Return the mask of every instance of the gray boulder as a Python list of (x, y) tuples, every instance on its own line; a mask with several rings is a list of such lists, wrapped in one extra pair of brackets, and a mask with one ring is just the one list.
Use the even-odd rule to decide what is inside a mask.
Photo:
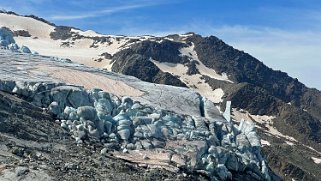
[(154, 148), (153, 144), (148, 140), (141, 140), (142, 147), (146, 150)]

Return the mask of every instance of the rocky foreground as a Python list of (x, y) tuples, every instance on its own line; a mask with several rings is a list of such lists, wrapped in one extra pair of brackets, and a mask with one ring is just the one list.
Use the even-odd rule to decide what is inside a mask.
[[(247, 180), (275, 180), (261, 154), (261, 144), (253, 125), (243, 120), (239, 125), (234, 124), (230, 117), (230, 105), (222, 115), (212, 102), (188, 89), (148, 83), (132, 78), (72, 63), (67, 60), (37, 55), (25, 52), (18, 45), (13, 48), (14, 41), (6, 31), (2, 29), (1, 44), (0, 60), (1, 122), (1, 138), (4, 144), (1, 145), (1, 177), (5, 179), (72, 180), (102, 180), (108, 178), (115, 180), (122, 180), (126, 178), (142, 180), (174, 179)], [(84, 81), (59, 76), (53, 72), (62, 70), (81, 76), (85, 72), (87, 76), (94, 75), (109, 79), (112, 84), (107, 81), (104, 85), (97, 85), (95, 89)], [(117, 90), (107, 88), (117, 86), (122, 90), (122, 96), (117, 95)], [(124, 96), (127, 88), (131, 90), (130, 97)], [(115, 92), (111, 93), (98, 88), (100, 86)]]
[(134, 163), (114, 157), (112, 153), (101, 154), (99, 150), (103, 149), (102, 144), (98, 144), (91, 140), (86, 140), (82, 146), (78, 146), (74, 139), (72, 139), (70, 134), (52, 119), (52, 116), (46, 113), (41, 109), (13, 95), (1, 91), (0, 94), (0, 138), (1, 142), (0, 153), (0, 180), (107, 180), (123, 180), (127, 179), (136, 180), (157, 180), (169, 178), (188, 180), (194, 177), (183, 175), (182, 171), (175, 173), (162, 169), (149, 169), (146, 167), (141, 167)]

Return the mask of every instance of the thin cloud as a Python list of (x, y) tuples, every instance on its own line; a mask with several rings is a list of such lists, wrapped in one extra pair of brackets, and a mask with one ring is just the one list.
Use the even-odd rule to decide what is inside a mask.
[(107, 14), (111, 14), (128, 10), (137, 9), (146, 7), (159, 5), (164, 3), (159, 2), (149, 3), (144, 2), (146, 3), (141, 2), (140, 4), (130, 4), (119, 6), (110, 7), (100, 10), (88, 12), (85, 12), (81, 14), (71, 15), (57, 15), (49, 17), (50, 20), (74, 20), (81, 19), (92, 18), (102, 16)]

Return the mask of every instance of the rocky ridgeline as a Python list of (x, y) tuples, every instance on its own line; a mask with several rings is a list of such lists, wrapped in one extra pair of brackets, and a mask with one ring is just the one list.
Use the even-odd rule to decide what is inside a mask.
[[(179, 115), (169, 111), (152, 108), (128, 97), (119, 97), (103, 91), (99, 89), (86, 90), (81, 87), (70, 86), (62, 84), (55, 84), (23, 82), (5, 81), (0, 82), (0, 90), (13, 93), (18, 95), (49, 112), (55, 117), (62, 127), (70, 131), (77, 143), (81, 146), (87, 140), (91, 140), (99, 144), (103, 144), (105, 148), (101, 150), (102, 154), (109, 150), (115, 150), (130, 154), (130, 150), (143, 150), (162, 149), (178, 155), (185, 160), (182, 166), (189, 171), (202, 170), (215, 180), (222, 180), (231, 179), (234, 173), (243, 173), (259, 180), (265, 179), (269, 181), (269, 172), (264, 160), (261, 155), (260, 150), (260, 142), (253, 125), (243, 121), (238, 126), (227, 120), (211, 120), (204, 117), (193, 117), (186, 115)], [(178, 144), (173, 147), (167, 146), (172, 142), (180, 142), (185, 144)], [(228, 118), (229, 115), (223, 115)]]

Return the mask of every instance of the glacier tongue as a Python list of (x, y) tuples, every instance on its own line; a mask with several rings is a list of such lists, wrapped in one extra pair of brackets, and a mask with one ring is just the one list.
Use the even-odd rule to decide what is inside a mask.
[[(112, 73), (76, 64), (63, 62), (39, 55), (29, 55), (2, 50), (0, 50), (0, 90), (16, 94), (49, 111), (58, 121), (61, 126), (70, 132), (79, 145), (85, 144), (89, 141), (104, 145), (107, 150), (114, 151), (116, 156), (137, 162), (155, 165), (169, 169), (183, 168), (191, 171), (202, 170), (214, 179), (222, 180), (231, 179), (234, 172), (242, 172), (264, 179), (269, 179), (268, 170), (260, 152), (260, 142), (252, 126), (244, 123), (239, 127), (226, 120), (213, 105), (209, 100), (205, 100), (203, 118), (200, 112), (200, 106), (201, 100), (200, 95), (188, 89), (154, 84), (143, 82), (135, 78)], [(86, 72), (90, 74), (108, 78), (125, 84), (142, 92), (130, 97), (115, 95), (100, 89), (87, 89), (72, 84), (73, 80), (58, 79), (45, 71), (44, 67), (51, 68), (58, 71), (61, 67), (71, 71)], [(115, 86), (106, 81), (104, 86)], [(212, 111), (213, 107), (217, 111)]]

